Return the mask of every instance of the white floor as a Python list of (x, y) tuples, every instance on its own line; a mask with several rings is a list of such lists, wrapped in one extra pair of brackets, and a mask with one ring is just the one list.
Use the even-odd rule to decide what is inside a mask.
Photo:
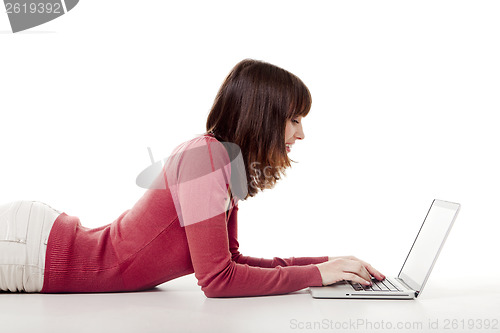
[[(321, 331), (326, 332), (367, 331), (381, 331), (385, 328), (394, 332), (453, 332), (457, 331), (468, 332), (500, 332), (500, 290), (497, 278), (486, 281), (477, 281), (477, 285), (469, 285), (463, 292), (458, 292), (460, 280), (456, 280), (448, 286), (442, 278), (429, 281), (426, 289), (418, 300), (324, 300), (311, 298), (307, 289), (287, 295), (228, 299), (207, 299), (197, 285), (194, 276), (190, 275), (164, 284), (149, 292), (97, 294), (61, 294), (53, 295), (0, 293), (0, 332), (10, 333), (19, 332), (135, 332), (274, 332)], [(403, 325), (401, 329), (395, 329), (397, 325)]]

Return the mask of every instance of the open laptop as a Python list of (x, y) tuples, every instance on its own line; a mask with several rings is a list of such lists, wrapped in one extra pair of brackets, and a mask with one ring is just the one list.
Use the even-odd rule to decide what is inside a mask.
[(328, 286), (320, 287), (309, 287), (312, 297), (317, 298), (353, 298), (386, 299), (413, 299), (421, 295), (423, 289), (460, 209), (460, 204), (436, 199), (434, 199), (428, 212), (413, 244), (405, 260), (398, 276), (394, 278), (387, 278), (382, 281), (372, 278), (372, 286), (366, 286), (356, 283), (348, 281), (342, 281)]

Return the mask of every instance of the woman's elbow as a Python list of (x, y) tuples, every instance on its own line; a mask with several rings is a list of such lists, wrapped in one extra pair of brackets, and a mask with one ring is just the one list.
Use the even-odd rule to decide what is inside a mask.
[(207, 298), (213, 298), (228, 297), (227, 292), (226, 292), (222, 289), (221, 288), (210, 285), (208, 285), (201, 288)]

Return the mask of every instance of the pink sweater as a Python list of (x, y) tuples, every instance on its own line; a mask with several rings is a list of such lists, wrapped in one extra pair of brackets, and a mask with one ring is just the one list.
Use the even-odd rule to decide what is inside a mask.
[[(207, 297), (226, 297), (282, 294), (313, 286), (322, 286), (322, 281), (318, 268), (314, 265), (328, 260), (328, 256), (316, 257), (262, 259), (244, 256), (238, 251), (237, 228), (238, 204), (227, 198), (228, 182), (230, 178), (229, 157), (221, 143), (211, 136), (203, 134), (177, 147), (171, 160), (167, 163), (155, 182), (165, 186), (148, 189), (135, 205), (121, 214), (113, 223), (93, 229), (83, 227), (78, 217), (62, 214), (56, 219), (48, 240), (43, 288), (41, 293), (135, 291), (148, 289), (168, 281), (194, 272), (200, 286)], [(206, 154), (191, 154), (194, 146), (205, 150)], [(212, 172), (206, 173), (208, 167)]]

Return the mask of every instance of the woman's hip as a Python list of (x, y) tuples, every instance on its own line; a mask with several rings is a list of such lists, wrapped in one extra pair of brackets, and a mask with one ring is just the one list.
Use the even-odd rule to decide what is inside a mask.
[(0, 290), (16, 292), (16, 291), (35, 292), (40, 291), (43, 285), (43, 278), (45, 263), (46, 246), (52, 225), (61, 212), (44, 203), (37, 201), (20, 200), (6, 203), (0, 205)]

